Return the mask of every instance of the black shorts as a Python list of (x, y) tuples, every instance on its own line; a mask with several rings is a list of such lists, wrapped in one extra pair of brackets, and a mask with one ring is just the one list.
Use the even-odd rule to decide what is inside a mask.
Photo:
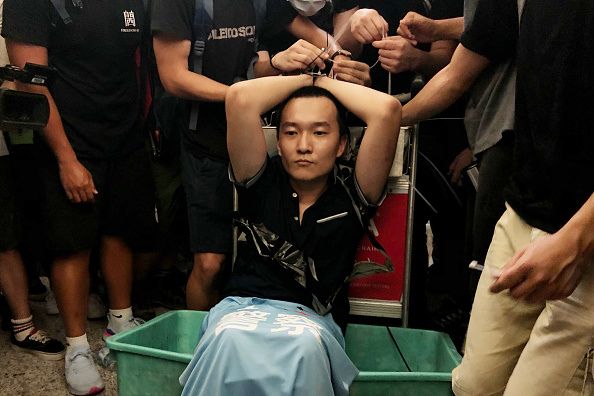
[(135, 251), (156, 251), (158, 239), (158, 231), (155, 216), (155, 200), (147, 153), (144, 147), (141, 146), (124, 156), (112, 160), (78, 159), (91, 174), (98, 193), (95, 197), (96, 203), (73, 203), (67, 197), (61, 183), (57, 163), (53, 155), (45, 147), (41, 155), (41, 173), (43, 178), (44, 208), (44, 226), (47, 247), (54, 251), (63, 253), (92, 248), (96, 243), (99, 236), (105, 235), (122, 237)]
[(188, 238), (188, 221), (186, 199), (182, 183), (181, 171), (180, 154), (179, 149), (169, 148), (166, 154), (160, 157), (154, 157), (152, 153), (152, 149), (149, 142), (147, 142), (147, 148), (149, 152), (151, 174), (155, 189), (158, 225), (164, 239), (164, 245), (170, 248), (175, 248), (182, 242)]
[(0, 156), (0, 252), (15, 249), (21, 241), (23, 229), (22, 201), (19, 196), (13, 165), (9, 156)]
[(196, 158), (182, 146), (181, 162), (182, 166), (182, 177), (187, 203), (190, 234), (190, 249), (196, 253), (207, 253), (230, 254), (232, 249), (232, 214), (233, 188), (228, 176), (228, 164), (205, 158)]

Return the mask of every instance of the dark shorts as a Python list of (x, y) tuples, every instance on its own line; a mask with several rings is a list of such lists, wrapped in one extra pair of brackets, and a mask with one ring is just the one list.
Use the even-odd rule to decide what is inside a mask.
[(148, 158), (145, 148), (141, 146), (124, 156), (110, 160), (101, 160), (79, 159), (80, 163), (91, 173), (97, 192), (94, 203), (73, 203), (68, 199), (61, 184), (57, 162), (46, 147), (41, 154), (41, 173), (43, 178), (44, 206), (44, 228), (46, 235), (46, 247), (57, 252), (70, 252), (83, 249), (90, 249), (95, 245), (99, 236), (105, 235), (122, 237), (135, 251), (154, 251), (158, 242), (157, 224), (155, 218), (155, 205), (154, 190), (151, 178)]
[(233, 193), (232, 184), (229, 180), (228, 173), (228, 164), (219, 162), (206, 158), (196, 158), (182, 146), (181, 162), (182, 166), (182, 177), (187, 203), (190, 234), (190, 249), (196, 253), (209, 253), (230, 254), (232, 247), (232, 209)]
[(13, 165), (9, 156), (2, 156), (0, 159), (0, 252), (2, 252), (16, 248), (21, 240), (23, 230), (22, 201), (19, 196)]

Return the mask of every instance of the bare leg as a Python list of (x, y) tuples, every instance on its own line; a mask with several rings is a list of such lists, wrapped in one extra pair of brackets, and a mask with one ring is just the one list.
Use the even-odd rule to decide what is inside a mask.
[(227, 255), (211, 253), (194, 253), (194, 264), (193, 269), (188, 279), (186, 293), (187, 305), (188, 309), (195, 310), (208, 310), (219, 302), (219, 274)]
[(27, 318), (31, 315), (28, 300), (28, 288), (27, 277), (25, 267), (20, 254), (15, 248), (4, 252), (0, 252), (0, 288), (6, 298), (12, 314), (13, 319), (22, 319)]
[(110, 309), (123, 309), (131, 307), (131, 294), (133, 278), (133, 255), (131, 249), (123, 239), (119, 237), (109, 236), (103, 236), (101, 250), (101, 268), (107, 288)]
[(134, 253), (134, 279), (140, 281), (146, 281), (151, 278), (154, 274), (161, 266), (161, 264), (164, 258), (164, 254), (160, 252), (151, 252), (147, 253)]
[(58, 257), (54, 260), (51, 273), (52, 279), (52, 286), (60, 314), (64, 322), (67, 337), (77, 337), (86, 333), (86, 326), (89, 292), (89, 266), (90, 250), (80, 250), (69, 255)]

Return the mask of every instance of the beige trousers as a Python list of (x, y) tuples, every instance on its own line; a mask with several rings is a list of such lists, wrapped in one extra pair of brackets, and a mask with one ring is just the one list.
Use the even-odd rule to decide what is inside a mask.
[(478, 286), (471, 315), (463, 361), (453, 372), (453, 391), (458, 396), (480, 396), (500, 395), (513, 396), (561, 396), (594, 395), (594, 383), (592, 377), (592, 357), (594, 345), (594, 262), (590, 266), (574, 293), (565, 299), (532, 305), (512, 299), (507, 291), (497, 294), (490, 293), (488, 289), (493, 280), (492, 275), (506, 264), (515, 252), (534, 240), (546, 235), (544, 231), (529, 226), (509, 206), (497, 224), (485, 263), (485, 267)]

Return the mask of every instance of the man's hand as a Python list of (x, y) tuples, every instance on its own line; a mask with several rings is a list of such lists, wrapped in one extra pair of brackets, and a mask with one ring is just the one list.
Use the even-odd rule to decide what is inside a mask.
[(360, 9), (353, 14), (350, 18), (351, 33), (359, 42), (364, 44), (379, 40), (388, 34), (388, 24), (382, 16), (374, 9)]
[(423, 16), (415, 12), (408, 12), (404, 18), (400, 22), (397, 32), (399, 35), (406, 39), (411, 40), (415, 46), (418, 42), (425, 43), (433, 42), (439, 40), (439, 38), (435, 37), (436, 27), (436, 22), (432, 19)]
[(288, 49), (278, 53), (271, 60), (273, 67), (284, 72), (290, 72), (307, 69), (307, 68), (316, 66), (321, 69), (325, 68), (324, 60), (328, 58), (328, 54), (324, 52), (319, 48), (312, 44), (302, 39), (300, 39), (290, 47)]
[(554, 234), (546, 236), (531, 243), (516, 253), (512, 259), (502, 268), (500, 273), (495, 276), (495, 280), (490, 288), (491, 292), (498, 293), (509, 288), (510, 294), (513, 298), (531, 303), (536, 303), (564, 298), (570, 295), (575, 289), (580, 281), (588, 262), (587, 255), (582, 254), (577, 239), (562, 230)]
[(63, 187), (68, 198), (70, 201), (77, 203), (95, 202), (94, 194), (98, 194), (98, 192), (95, 188), (90, 172), (79, 162), (75, 160), (64, 162), (59, 162), (59, 167), (60, 177)]
[(473, 159), (473, 155), (469, 148), (466, 148), (456, 156), (456, 157), (449, 167), (448, 175), (451, 175), (451, 179), (452, 183), (457, 184), (461, 186), (462, 171), (471, 164)]
[(379, 60), (383, 68), (392, 73), (399, 73), (405, 71), (416, 71), (420, 64), (419, 50), (412, 45), (409, 41), (399, 36), (391, 36), (379, 41), (373, 41), (373, 47), (378, 48)]
[(339, 80), (346, 81), (357, 84), (367, 86), (371, 85), (370, 69), (369, 65), (361, 62), (345, 59), (338, 60), (339, 57), (336, 57), (333, 66), (332, 71), (335, 78)]

